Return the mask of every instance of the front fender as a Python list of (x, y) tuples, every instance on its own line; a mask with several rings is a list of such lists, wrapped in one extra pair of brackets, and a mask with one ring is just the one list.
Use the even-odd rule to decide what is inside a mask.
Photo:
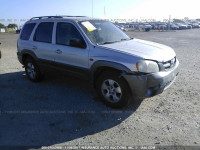
[(91, 67), (91, 69), (90, 67), (91, 72), (95, 72), (97, 68), (98, 69), (100, 67), (108, 67), (123, 71), (127, 72), (131, 72), (131, 70), (125, 66), (119, 63), (109, 61), (103, 60), (99, 60), (95, 62), (94, 62)]
[(94, 85), (95, 78), (94, 77), (95, 73), (98, 69), (103, 67), (108, 68), (108, 67), (111, 68), (121, 71), (123, 74), (123, 72), (130, 73), (131, 73), (131, 70), (125, 66), (121, 64), (114, 62), (102, 60), (97, 60), (99, 61), (94, 62), (91, 67), (90, 70), (90, 77), (92, 85)]

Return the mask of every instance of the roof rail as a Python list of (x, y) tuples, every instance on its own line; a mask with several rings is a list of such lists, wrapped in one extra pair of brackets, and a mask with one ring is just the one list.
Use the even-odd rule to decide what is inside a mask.
[(72, 17), (87, 17), (85, 16), (41, 16), (37, 17), (34, 17), (29, 20), (33, 20), (40, 19), (53, 18), (59, 18)]

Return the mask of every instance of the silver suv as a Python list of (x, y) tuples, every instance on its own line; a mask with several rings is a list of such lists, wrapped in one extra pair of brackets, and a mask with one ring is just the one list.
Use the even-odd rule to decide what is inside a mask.
[(109, 21), (97, 19), (94, 19), (82, 16), (44, 16), (42, 17), (35, 17), (26, 22), (19, 37), (17, 44), (18, 53), (17, 53), (19, 61), (24, 65), (27, 76), (31, 81), (36, 82), (40, 81), (48, 68), (56, 70), (61, 70), (84, 79), (89, 79), (90, 82), (96, 90), (103, 102), (112, 107), (118, 108), (126, 106), (130, 100), (136, 97), (144, 98), (156, 95), (162, 92), (172, 84), (178, 74), (178, 70), (179, 62), (173, 49), (163, 45), (147, 41), (131, 38)]

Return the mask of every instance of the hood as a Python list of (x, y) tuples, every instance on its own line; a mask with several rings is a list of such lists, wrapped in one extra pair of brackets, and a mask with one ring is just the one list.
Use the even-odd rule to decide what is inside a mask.
[(160, 44), (143, 40), (136, 39), (132, 39), (134, 40), (125, 41), (109, 44), (101, 45), (102, 47), (109, 48), (115, 50), (122, 51), (120, 52), (128, 53), (132, 55), (141, 57), (145, 59), (156, 60), (154, 61), (164, 62), (170, 60), (174, 57), (176, 56), (176, 55), (173, 49), (167, 46)]

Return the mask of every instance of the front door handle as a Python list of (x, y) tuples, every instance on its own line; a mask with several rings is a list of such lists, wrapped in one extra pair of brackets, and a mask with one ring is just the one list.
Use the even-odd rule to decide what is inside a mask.
[(59, 49), (55, 51), (55, 53), (60, 54), (63, 52)]
[(38, 48), (35, 46), (33, 46), (32, 49), (35, 50)]

